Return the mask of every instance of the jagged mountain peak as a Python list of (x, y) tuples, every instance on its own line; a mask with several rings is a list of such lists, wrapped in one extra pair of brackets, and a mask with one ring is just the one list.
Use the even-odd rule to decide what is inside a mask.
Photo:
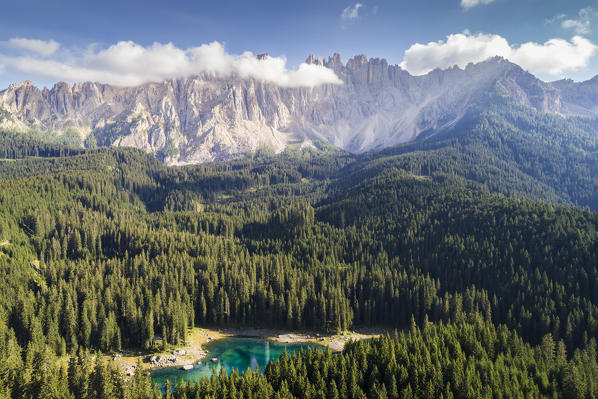
[(14, 90), (25, 87), (34, 87), (34, 84), (29, 80), (23, 80), (23, 81), (10, 84), (9, 87), (9, 89), (13, 89)]

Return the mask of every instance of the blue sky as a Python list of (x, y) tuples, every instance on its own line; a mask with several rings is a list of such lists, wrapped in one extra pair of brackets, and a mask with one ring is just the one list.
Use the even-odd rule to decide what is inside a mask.
[[(465, 62), (472, 56), (467, 49), (483, 54), (497, 52), (518, 63), (547, 81), (564, 77), (585, 81), (598, 73), (598, 14), (598, 6), (591, 8), (592, 0), (433, 0), (405, 1), (394, 0), (324, 1), (188, 1), (121, 1), (108, 0), (97, 2), (56, 0), (52, 1), (19, 0), (5, 3), (0, 18), (0, 88), (21, 79), (29, 79), (40, 85), (48, 85), (58, 80), (76, 81), (88, 78), (121, 84), (161, 78), (203, 67), (204, 61), (187, 62), (184, 66), (168, 65), (145, 76), (146, 58), (130, 58), (131, 66), (123, 66), (110, 57), (124, 54), (131, 50), (142, 51), (157, 43), (164, 45), (170, 43), (192, 58), (188, 50), (216, 41), (224, 48), (225, 54), (234, 56), (249, 51), (256, 54), (265, 52), (286, 59), (282, 74), (295, 70), (310, 53), (324, 58), (335, 52), (341, 53), (344, 59), (357, 54), (386, 58), (391, 63), (401, 64), (412, 73), (423, 73), (434, 66), (445, 67), (447, 63)], [(101, 52), (123, 41), (131, 45), (109, 54)], [(118, 74), (127, 74), (130, 80), (114, 79)], [(160, 57), (162, 48), (154, 48), (153, 57)], [(546, 41), (560, 39), (547, 48)], [(429, 42), (444, 41), (438, 45), (427, 46)], [(418, 49), (412, 47), (415, 43), (423, 44)], [(175, 53), (167, 53), (167, 57), (176, 57)]]

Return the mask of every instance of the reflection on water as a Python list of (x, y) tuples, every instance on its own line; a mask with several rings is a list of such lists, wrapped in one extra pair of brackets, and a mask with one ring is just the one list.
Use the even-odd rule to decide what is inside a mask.
[(234, 369), (244, 372), (249, 368), (258, 369), (262, 372), (269, 361), (277, 359), (286, 349), (289, 354), (309, 347), (323, 349), (320, 345), (306, 343), (286, 344), (277, 343), (262, 339), (235, 338), (216, 341), (206, 346), (208, 352), (202, 363), (187, 371), (177, 368), (167, 368), (152, 370), (151, 375), (152, 381), (162, 386), (168, 380), (172, 382), (191, 381), (205, 377), (209, 377), (215, 372), (219, 374), (223, 368), (228, 374)]
[(268, 341), (266, 341), (265, 347), (266, 347), (265, 353), (266, 353), (265, 359), (266, 365), (270, 360), (270, 342)]

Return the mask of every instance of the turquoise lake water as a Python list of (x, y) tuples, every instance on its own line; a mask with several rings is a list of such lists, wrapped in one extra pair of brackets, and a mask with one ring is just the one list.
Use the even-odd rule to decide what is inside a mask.
[[(222, 367), (228, 374), (234, 369), (244, 372), (249, 368), (254, 370), (258, 368), (262, 373), (268, 361), (275, 360), (286, 350), (288, 354), (309, 348), (325, 349), (321, 345), (306, 343), (283, 344), (262, 339), (242, 338), (231, 338), (216, 341), (204, 347), (209, 352), (200, 365), (195, 365), (193, 369), (186, 371), (179, 368), (168, 368), (156, 369), (151, 372), (152, 381), (162, 387), (167, 380), (174, 384), (183, 381), (192, 381), (206, 377), (210, 377), (214, 371), (220, 374)], [(218, 359), (214, 363), (212, 359)]]

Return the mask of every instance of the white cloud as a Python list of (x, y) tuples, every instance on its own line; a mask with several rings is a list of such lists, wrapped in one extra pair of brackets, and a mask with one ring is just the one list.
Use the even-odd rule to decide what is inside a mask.
[(449, 35), (446, 41), (431, 42), (427, 44), (422, 44), (416, 43), (406, 50), (401, 67), (416, 75), (424, 74), (436, 68), (445, 68), (457, 65), (462, 68), (471, 62), (476, 62), (484, 60), (493, 56), (499, 55), (504, 57), (510, 53), (511, 49), (507, 40), (498, 35), (486, 35), (484, 34), (472, 35), (465, 33)]
[(562, 39), (552, 39), (542, 44), (530, 42), (522, 44), (519, 48), (513, 50), (512, 54), (506, 58), (533, 72), (542, 73), (546, 73), (550, 75), (559, 75), (565, 72), (578, 70), (588, 66), (591, 58), (597, 51), (598, 47), (587, 39), (580, 36), (575, 36), (569, 41)]
[(480, 5), (486, 5), (491, 3), (495, 1), (496, 0), (461, 0), (461, 6), (466, 9), (467, 9)]
[(354, 4), (356, 5), (346, 7), (342, 12), (341, 15), (341, 19), (344, 20), (350, 20), (357, 19), (359, 16), (359, 9), (363, 7), (363, 4), (359, 3)]
[(60, 46), (59, 43), (53, 40), (46, 41), (42, 40), (22, 38), (12, 38), (8, 40), (0, 42), (1, 45), (8, 48), (17, 50), (29, 53), (32, 53), (46, 57), (50, 56), (56, 52)]
[(466, 32), (448, 36), (446, 41), (431, 42), (427, 44), (414, 44), (405, 52), (401, 67), (416, 75), (422, 75), (436, 68), (446, 68), (456, 65), (463, 68), (469, 63), (483, 61), (494, 56), (501, 56), (536, 74), (542, 74), (559, 75), (565, 72), (578, 70), (588, 66), (591, 58), (597, 51), (598, 47), (587, 39), (580, 36), (575, 36), (569, 41), (562, 39), (551, 39), (544, 43), (527, 42), (517, 47), (508, 43), (506, 39), (498, 35), (482, 34), (472, 35)]
[(224, 78), (234, 76), (259, 80), (287, 87), (311, 87), (323, 84), (338, 84), (342, 83), (333, 71), (323, 66), (303, 63), (295, 70), (287, 70), (286, 59), (279, 57), (263, 57), (259, 58), (250, 52), (246, 52), (240, 55), (230, 55), (218, 41), (186, 49), (179, 49), (171, 43), (165, 44), (156, 43), (146, 47), (130, 41), (121, 41), (105, 49), (97, 50), (95, 46), (90, 46), (86, 51), (79, 53), (65, 51), (62, 56), (47, 59), (31, 56), (14, 56), (0, 55), (0, 63), (11, 69), (47, 79), (62, 80), (69, 82), (94, 81), (125, 86), (132, 86), (152, 81), (161, 81), (165, 79), (191, 76), (202, 73), (212, 74)]
[(592, 18), (598, 14), (592, 7), (588, 7), (581, 9), (578, 13), (578, 19), (569, 19), (563, 20), (561, 26), (566, 29), (573, 29), (576, 33), (581, 34), (589, 34), (591, 31), (591, 22)]

